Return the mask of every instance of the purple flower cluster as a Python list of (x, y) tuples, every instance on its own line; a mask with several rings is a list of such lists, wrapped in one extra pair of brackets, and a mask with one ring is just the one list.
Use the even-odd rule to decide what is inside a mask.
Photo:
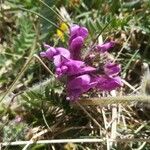
[[(55, 72), (58, 79), (60, 79), (66, 77), (66, 89), (69, 100), (74, 101), (79, 99), (79, 98), (82, 94), (87, 92), (92, 89), (97, 89), (101, 91), (110, 91), (122, 86), (121, 78), (118, 75), (121, 70), (121, 68), (119, 64), (114, 63), (110, 60), (102, 64), (100, 65), (102, 66), (95, 67), (94, 63), (94, 61), (92, 65), (92, 59), (89, 66), (89, 63), (84, 60), (86, 59), (81, 58), (81, 49), (83, 48), (85, 40), (88, 36), (88, 32), (87, 28), (79, 26), (80, 25), (73, 25), (70, 29), (70, 34), (68, 50), (62, 47), (52, 47), (48, 45), (44, 45), (47, 50), (43, 52), (40, 53), (41, 57), (48, 58), (46, 59), (53, 60), (55, 67)], [(96, 45), (89, 53), (89, 58), (91, 59), (95, 57), (98, 55), (107, 53), (110, 48), (114, 47), (115, 43), (114, 41), (111, 41), (100, 45)], [(92, 55), (93, 49), (95, 54), (96, 55)]]

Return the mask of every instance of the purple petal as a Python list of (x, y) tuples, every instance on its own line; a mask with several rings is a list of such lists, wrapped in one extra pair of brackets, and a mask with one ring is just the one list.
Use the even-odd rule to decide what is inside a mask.
[(87, 28), (83, 27), (81, 27), (78, 25), (73, 25), (70, 29), (70, 36), (72, 37), (73, 36), (77, 36), (75, 37), (80, 36), (82, 37), (85, 38), (88, 36), (88, 32)]
[(60, 55), (66, 58), (70, 58), (70, 51), (69, 50), (62, 47), (60, 47), (56, 48), (56, 49)]
[(84, 39), (88, 36), (88, 32), (87, 28), (78, 26), (79, 25), (73, 25), (70, 29), (70, 33), (69, 46), (71, 44), (72, 40), (79, 36), (80, 36)]
[(108, 51), (110, 48), (114, 47), (115, 43), (114, 41), (112, 41), (99, 45), (96, 46), (96, 50), (103, 53)]
[(67, 73), (68, 67), (66, 66), (61, 66), (63, 67), (58, 68), (60, 67), (56, 68), (56, 72), (55, 72), (58, 78), (61, 78), (65, 73), (66, 75), (66, 71)]
[[(79, 61), (70, 59), (67, 59), (62, 57), (61, 61), (59, 60), (57, 60), (57, 68), (58, 66), (61, 70), (65, 70), (60, 72), (62, 72), (61, 76), (62, 75), (69, 75), (67, 76), (79, 75), (87, 73), (92, 73), (97, 70), (96, 69), (96, 68), (88, 66), (85, 66), (85, 63), (83, 61)], [(56, 66), (56, 63), (55, 64)]]
[[(65, 59), (61, 62), (60, 66), (61, 70), (63, 70), (65, 71), (62, 71), (62, 75), (65, 75), (63, 74), (68, 75), (74, 75), (78, 73), (81, 69), (84, 64), (84, 62), (80, 61), (73, 60), (64, 58)], [(63, 68), (67, 68), (67, 72), (66, 70), (65, 72), (66, 69)]]
[(59, 79), (62, 75), (62, 73), (61, 68), (57, 67), (59, 68), (56, 68), (56, 74)]
[[(50, 60), (50, 59), (54, 58), (52, 57), (54, 56), (58, 53), (56, 49), (55, 48), (48, 45), (47, 46), (48, 49), (44, 52), (41, 52), (40, 55), (42, 57), (44, 57)], [(45, 46), (45, 45), (44, 44), (44, 46)]]
[(53, 57), (54, 61), (55, 68), (56, 67), (57, 67), (61, 65), (65, 58), (67, 61), (70, 57), (70, 53), (69, 50), (68, 50), (64, 48), (59, 47), (57, 48), (56, 49), (59, 54), (58, 54)]
[(60, 55), (56, 55), (54, 58), (54, 63), (56, 67), (56, 72), (57, 76), (61, 77), (61, 76), (65, 74), (66, 75), (67, 75), (71, 72), (73, 72), (77, 70), (77, 67), (79, 67), (84, 64), (84, 62), (76, 61), (69, 59), (66, 58)]
[(73, 90), (68, 90), (67, 93), (67, 99), (70, 101), (77, 101), (82, 94), (83, 94), (80, 89), (75, 89)]
[(66, 73), (68, 69), (68, 67), (66, 66), (62, 66), (61, 69), (63, 73)]
[(86, 74), (79, 76), (70, 81), (68, 81), (67, 88), (68, 98), (69, 96), (70, 100), (78, 100), (79, 96), (80, 96), (84, 93), (91, 89), (92, 88), (96, 85), (96, 82), (90, 82), (92, 81), (90, 75)]
[(61, 57), (62, 59), (61, 55), (57, 55), (53, 57), (53, 62), (55, 66), (55, 67), (59, 67), (61, 64), (62, 60)]
[[(46, 44), (44, 44), (44, 47), (48, 49), (44, 52), (42, 52), (40, 53), (41, 57), (44, 57), (50, 60), (51, 59), (52, 59), (57, 55), (61, 55), (58, 57), (62, 56), (68, 58), (70, 58), (70, 51), (66, 49), (61, 47), (55, 48), (50, 46)], [(57, 60), (54, 60), (57, 65), (58, 59), (60, 61), (60, 59), (59, 59), (54, 58)]]
[(106, 75), (111, 76), (118, 75), (118, 74), (121, 70), (121, 66), (118, 64), (112, 63), (108, 63), (104, 65), (104, 71)]
[(70, 36), (72, 36), (76, 35), (80, 27), (79, 25), (72, 25), (70, 29)]
[(44, 58), (46, 58), (46, 53), (44, 52), (40, 52), (40, 56)]
[(96, 79), (98, 83), (96, 87), (97, 88), (102, 91), (110, 91), (115, 89), (123, 85), (120, 77), (119, 76), (115, 77), (111, 78), (113, 77), (104, 76), (100, 76), (102, 77), (99, 77)]
[(88, 66), (85, 66), (81, 68), (77, 71), (79, 72), (74, 73), (74, 75), (77, 74), (81, 74), (90, 73), (94, 73), (96, 70), (96, 68)]
[(89, 75), (85, 74), (86, 75), (82, 75), (77, 77), (70, 81), (69, 81), (68, 85), (67, 85), (69, 89), (79, 89), (79, 88), (84, 90), (82, 87), (82, 86), (89, 85), (90, 81), (91, 80)]
[(67, 58), (64, 63), (65, 63), (66, 66), (71, 67), (75, 67), (79, 68), (85, 65), (86, 64), (82, 61), (81, 61), (70, 59), (67, 60)]
[(78, 31), (78, 36), (80, 36), (84, 38), (84, 39), (88, 36), (88, 32), (87, 28), (83, 27), (80, 27)]
[(53, 57), (54, 56), (58, 54), (57, 50), (53, 47), (51, 47), (47, 49), (46, 52), (46, 56), (48, 59), (52, 59)]
[(79, 36), (74, 39), (72, 41), (69, 47), (69, 49), (71, 53), (72, 58), (76, 60), (80, 60), (81, 58), (81, 48), (83, 47), (84, 39), (80, 36)]

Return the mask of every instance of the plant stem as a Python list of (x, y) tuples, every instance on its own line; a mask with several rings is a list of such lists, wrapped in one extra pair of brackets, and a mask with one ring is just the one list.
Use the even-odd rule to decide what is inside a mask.
[(122, 96), (112, 97), (108, 97), (94, 98), (82, 99), (78, 101), (81, 105), (86, 106), (91, 106), (89, 105), (95, 106), (99, 105), (100, 106), (106, 106), (110, 104), (125, 104), (125, 105), (129, 104), (133, 102), (145, 102), (150, 103), (150, 96), (144, 95), (132, 95), (128, 96)]

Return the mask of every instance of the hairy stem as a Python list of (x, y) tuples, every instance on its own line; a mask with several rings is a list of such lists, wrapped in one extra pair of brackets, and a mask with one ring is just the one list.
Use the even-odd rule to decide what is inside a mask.
[(108, 97), (95, 98), (81, 99), (79, 102), (79, 103), (86, 106), (88, 105), (97, 106), (95, 105), (104, 106), (111, 104), (129, 104), (133, 102), (145, 102), (150, 103), (150, 96), (144, 95), (132, 95), (128, 96), (124, 96), (110, 97)]

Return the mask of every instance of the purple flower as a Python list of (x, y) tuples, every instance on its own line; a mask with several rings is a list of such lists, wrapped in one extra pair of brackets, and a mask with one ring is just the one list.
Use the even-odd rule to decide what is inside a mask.
[(46, 58), (50, 60), (51, 59), (56, 55), (58, 54), (58, 50), (57, 52), (56, 48), (50, 46), (46, 44), (44, 44), (44, 47), (48, 49), (44, 52), (42, 52), (41, 51), (40, 56)]
[(102, 91), (110, 91), (115, 89), (123, 85), (120, 77), (118, 76), (114, 77), (104, 76), (106, 75), (98, 77), (97, 76), (96, 81), (99, 83), (96, 85), (96, 89), (97, 88)]
[(99, 45), (96, 46), (96, 50), (103, 53), (108, 51), (110, 48), (114, 47), (115, 43), (114, 41), (109, 41), (111, 42), (107, 42), (103, 44)]
[(104, 70), (105, 74), (109, 76), (113, 76), (118, 75), (118, 74), (121, 70), (121, 66), (119, 64), (111, 63), (111, 62), (104, 65)]
[(98, 83), (94, 81), (93, 81), (90, 75), (86, 74), (76, 77), (73, 79), (69, 81), (68, 80), (67, 87), (67, 93), (70, 101), (71, 100), (73, 101), (78, 100), (79, 96), (80, 96), (84, 93), (88, 91), (92, 88)]
[(59, 67), (56, 68), (56, 73), (59, 78), (64, 75), (72, 76), (75, 75), (79, 75), (92, 72), (96, 71), (96, 68), (88, 66), (87, 67), (83, 61), (79, 61), (70, 59), (62, 58), (64, 60), (61, 60), (61, 65), (60, 63)]
[(73, 101), (78, 100), (80, 96), (84, 93), (89, 91), (91, 89), (95, 88), (100, 90), (101, 91), (110, 91), (115, 89), (123, 85), (121, 79), (118, 75), (120, 73), (121, 69), (120, 65), (114, 63), (109, 60), (108, 62), (104, 64), (104, 63), (98, 68), (90, 67), (94, 65), (97, 66), (97, 62), (95, 61), (99, 60), (97, 56), (95, 55), (99, 55), (96, 51), (103, 53), (107, 52), (110, 48), (114, 47), (115, 43), (114, 41), (107, 42), (100, 45), (94, 46), (94, 50), (96, 50), (95, 52), (91, 50), (86, 56), (83, 62), (81, 55), (81, 50), (84, 45), (84, 42), (88, 35), (88, 31), (87, 28), (79, 26), (80, 25), (73, 25), (70, 29), (70, 35), (68, 49), (66, 49), (62, 47), (52, 47), (49, 45), (43, 45), (46, 49), (46, 51), (40, 53), (41, 57), (44, 57), (48, 59), (48, 60), (52, 60), (55, 66), (55, 72), (57, 77), (60, 78), (65, 77), (66, 80), (62, 80), (65, 81), (67, 80), (66, 85), (67, 97), (68, 95), (69, 100)]
[(60, 65), (61, 63), (61, 56), (65, 57), (66, 58), (70, 58), (70, 51), (62, 47), (59, 47), (55, 48), (45, 44), (44, 46), (46, 46), (44, 47), (48, 49), (44, 52), (42, 52), (40, 53), (41, 57), (44, 57), (50, 60), (53, 59), (54, 63), (56, 67)]
[(71, 53), (71, 58), (76, 60), (80, 60), (81, 58), (81, 49), (83, 46), (85, 38), (88, 36), (88, 32), (87, 28), (78, 26), (79, 25), (73, 25), (70, 30), (70, 34), (69, 45), (69, 49)]
[(87, 28), (79, 26), (80, 25), (73, 25), (70, 29), (70, 42), (69, 42), (70, 44), (72, 40), (77, 37), (80, 36), (84, 39), (88, 36), (88, 32)]

